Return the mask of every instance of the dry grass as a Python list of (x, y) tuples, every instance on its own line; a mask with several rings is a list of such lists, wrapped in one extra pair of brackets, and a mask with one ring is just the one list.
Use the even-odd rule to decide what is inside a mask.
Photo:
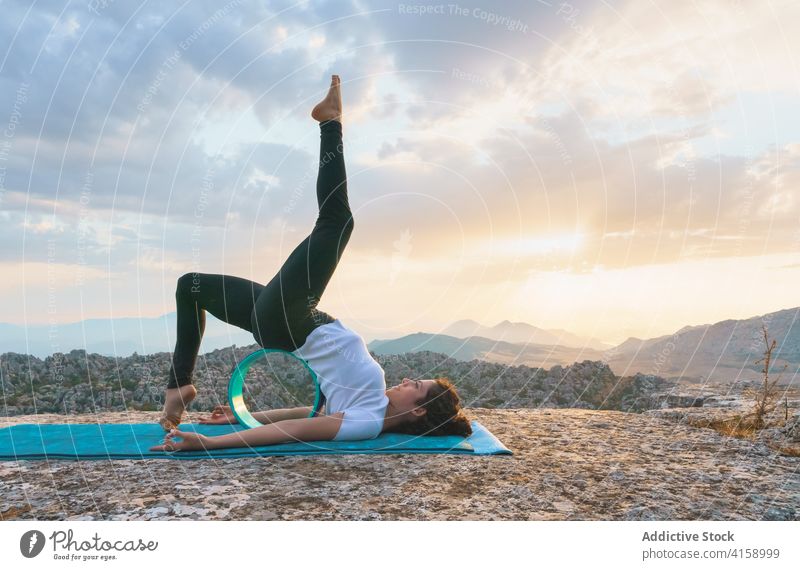
[[(746, 415), (738, 415), (727, 418), (706, 419), (694, 418), (686, 418), (686, 423), (694, 427), (707, 428), (712, 429), (723, 435), (752, 441), (756, 440), (756, 434), (764, 428), (759, 426), (759, 420), (748, 414)], [(776, 443), (764, 440), (764, 444), (769, 448), (783, 455), (791, 457), (800, 457), (800, 444), (794, 445)], [(780, 424), (769, 424), (763, 427), (781, 427)]]
[(784, 455), (792, 457), (800, 457), (800, 445), (789, 446), (783, 445), (769, 445), (770, 448)]
[(743, 415), (736, 415), (729, 418), (699, 419), (701, 418), (687, 418), (687, 423), (695, 427), (708, 428), (713, 429), (723, 435), (753, 440), (759, 428), (757, 422), (751, 417)]
[(17, 519), (20, 515), (31, 511), (31, 505), (25, 505), (21, 507), (15, 507), (13, 506), (1, 512), (0, 513), (0, 521), (8, 521)]

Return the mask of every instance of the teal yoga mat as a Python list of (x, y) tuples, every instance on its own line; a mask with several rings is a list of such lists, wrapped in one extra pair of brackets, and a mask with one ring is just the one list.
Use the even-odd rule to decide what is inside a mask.
[[(473, 434), (468, 438), (457, 436), (416, 436), (386, 433), (372, 440), (354, 441), (342, 441), (296, 442), (249, 448), (233, 448), (208, 451), (178, 452), (150, 452), (149, 447), (162, 444), (165, 433), (157, 424), (22, 424), (0, 429), (0, 461), (49, 459), (60, 460), (127, 459), (194, 459), (284, 455), (346, 454), (433, 453), (476, 455), (512, 455), (511, 451), (480, 423), (472, 420)], [(185, 424), (180, 426), (181, 431), (194, 431), (207, 435), (220, 435), (246, 429), (238, 425)]]

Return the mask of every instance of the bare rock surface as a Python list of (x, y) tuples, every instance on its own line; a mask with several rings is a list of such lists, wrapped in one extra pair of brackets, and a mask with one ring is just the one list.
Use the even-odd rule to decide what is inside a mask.
[[(398, 455), (291, 456), (216, 460), (0, 461), (0, 519), (81, 520), (689, 520), (800, 520), (800, 458), (780, 455), (760, 442), (737, 439), (654, 415), (579, 409), (469, 409), (467, 414), (483, 423), (514, 452), (514, 456)], [(22, 423), (130, 423), (156, 421), (157, 412), (110, 412), (68, 417), (54, 414), (0, 418), (0, 427)]]

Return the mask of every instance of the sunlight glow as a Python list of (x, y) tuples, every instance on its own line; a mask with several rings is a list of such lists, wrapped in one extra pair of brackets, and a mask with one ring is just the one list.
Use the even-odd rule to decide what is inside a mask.
[(583, 233), (577, 232), (576, 233), (556, 234), (515, 239), (493, 240), (485, 243), (485, 248), (488, 253), (495, 254), (518, 256), (537, 255), (560, 253), (574, 254), (583, 246), (585, 237)]

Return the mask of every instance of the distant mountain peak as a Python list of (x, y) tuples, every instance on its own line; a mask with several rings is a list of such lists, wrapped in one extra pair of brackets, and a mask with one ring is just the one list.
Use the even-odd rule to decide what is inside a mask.
[(514, 322), (506, 319), (491, 327), (483, 326), (473, 320), (466, 319), (454, 322), (439, 333), (463, 339), (477, 336), (506, 342), (519, 344), (558, 345), (576, 348), (589, 348), (597, 350), (606, 350), (611, 346), (592, 338), (588, 338), (565, 331), (559, 331), (555, 333), (524, 322)]
[(472, 324), (479, 325), (481, 324), (472, 319), (462, 319), (452, 323), (450, 326), (458, 325), (463, 324)]

